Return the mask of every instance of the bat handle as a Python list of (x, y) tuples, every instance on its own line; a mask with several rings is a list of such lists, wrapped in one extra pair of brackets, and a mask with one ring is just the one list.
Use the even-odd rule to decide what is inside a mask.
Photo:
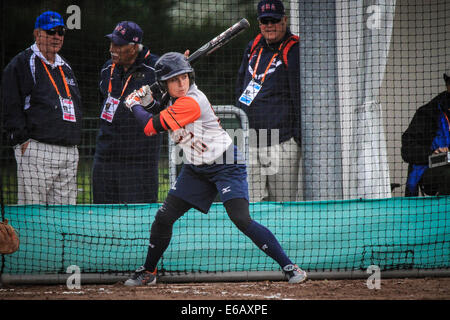
[(168, 92), (164, 93), (161, 99), (160, 104), (161, 108), (165, 108), (167, 105), (169, 101), (170, 97), (168, 93), (166, 93)]
[(151, 92), (155, 94), (156, 93), (162, 92), (161, 91), (161, 90), (160, 86), (158, 82), (154, 82), (154, 83), (150, 85), (150, 88)]

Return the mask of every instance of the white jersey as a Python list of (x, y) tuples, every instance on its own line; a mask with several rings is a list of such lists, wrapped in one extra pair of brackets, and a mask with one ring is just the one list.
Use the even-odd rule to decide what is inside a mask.
[(203, 92), (199, 90), (195, 84), (191, 84), (186, 96), (179, 98), (170, 106), (161, 113), (161, 117), (170, 128), (169, 133), (170, 137), (177, 145), (181, 147), (188, 162), (195, 165), (211, 164), (223, 154), (228, 148), (232, 144), (232, 140), (228, 134), (222, 127), (219, 119), (215, 113), (209, 101)]

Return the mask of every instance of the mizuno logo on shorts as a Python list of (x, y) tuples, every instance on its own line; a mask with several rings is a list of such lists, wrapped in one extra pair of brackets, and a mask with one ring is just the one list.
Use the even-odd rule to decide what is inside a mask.
[(231, 187), (229, 186), (227, 187), (226, 187), (222, 189), (222, 194), (223, 194), (227, 193), (231, 191)]

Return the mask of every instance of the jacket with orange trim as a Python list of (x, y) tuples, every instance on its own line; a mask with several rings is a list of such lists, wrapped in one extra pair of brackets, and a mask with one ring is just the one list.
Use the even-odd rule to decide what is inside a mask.
[[(5, 142), (12, 146), (23, 143), (29, 139), (34, 139), (43, 143), (66, 146), (80, 145), (81, 141), (82, 113), (82, 102), (78, 82), (72, 69), (66, 60), (58, 54), (52, 67), (46, 59), (45, 61), (36, 44), (34, 44), (15, 56), (4, 69), (2, 77), (2, 98), (1, 123), (7, 134)], [(64, 82), (57, 64), (61, 66), (69, 88), (74, 105), (76, 122), (72, 122), (63, 120), (63, 114), (58, 95), (40, 60), (46, 62), (47, 67), (62, 95), (67, 98)]]
[[(145, 48), (140, 52), (133, 65), (125, 72), (122, 66), (117, 65), (114, 69), (111, 81), (111, 96), (118, 99), (127, 80), (130, 75), (132, 76), (120, 100), (120, 102), (114, 115), (112, 123), (100, 118), (100, 129), (97, 138), (95, 157), (100, 160), (109, 160), (118, 161), (141, 160), (158, 151), (160, 143), (160, 139), (156, 137), (150, 139), (143, 134), (141, 126), (129, 110), (124, 103), (126, 96), (135, 90), (140, 88), (144, 85), (151, 84), (155, 82), (154, 66), (159, 56), (149, 53), (149, 48)], [(100, 82), (99, 87), (102, 98), (102, 104), (99, 111), (102, 112), (104, 103), (108, 97), (108, 89), (111, 73), (112, 61), (108, 60), (102, 68), (100, 75)]]
[[(288, 66), (283, 61), (283, 55), (287, 52), (279, 52), (268, 71), (261, 89), (252, 103), (248, 106), (239, 102), (239, 98), (247, 87), (252, 78), (255, 65), (258, 58), (259, 48), (262, 48), (261, 55), (257, 71), (255, 76), (259, 84), (260, 83), (266, 69), (274, 54), (277, 53), (281, 43), (293, 35), (288, 28), (284, 38), (279, 43), (268, 45), (262, 36), (254, 53), (250, 58), (250, 53), (254, 40), (250, 41), (244, 53), (237, 78), (235, 91), (236, 99), (236, 105), (244, 110), (249, 118), (250, 128), (256, 129), (279, 129), (279, 143), (289, 140), (293, 137), (300, 142), (300, 91), (299, 68), (299, 46), (298, 42), (292, 45), (287, 53)], [(267, 145), (271, 145), (270, 130), (268, 130)]]

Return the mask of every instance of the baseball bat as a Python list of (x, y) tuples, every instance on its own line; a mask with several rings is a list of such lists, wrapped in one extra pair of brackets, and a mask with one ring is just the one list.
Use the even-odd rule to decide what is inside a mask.
[(250, 26), (249, 22), (244, 18), (243, 18), (232, 26), (205, 44), (188, 57), (188, 61), (192, 64), (200, 58), (206, 55), (209, 55), (227, 43)]
[[(188, 61), (192, 64), (204, 56), (209, 55), (227, 43), (250, 26), (249, 22), (244, 18), (239, 21), (223, 32), (208, 42), (198, 49), (188, 57)], [(156, 92), (160, 92), (159, 84), (156, 82), (150, 86), (150, 90), (155, 93)]]

